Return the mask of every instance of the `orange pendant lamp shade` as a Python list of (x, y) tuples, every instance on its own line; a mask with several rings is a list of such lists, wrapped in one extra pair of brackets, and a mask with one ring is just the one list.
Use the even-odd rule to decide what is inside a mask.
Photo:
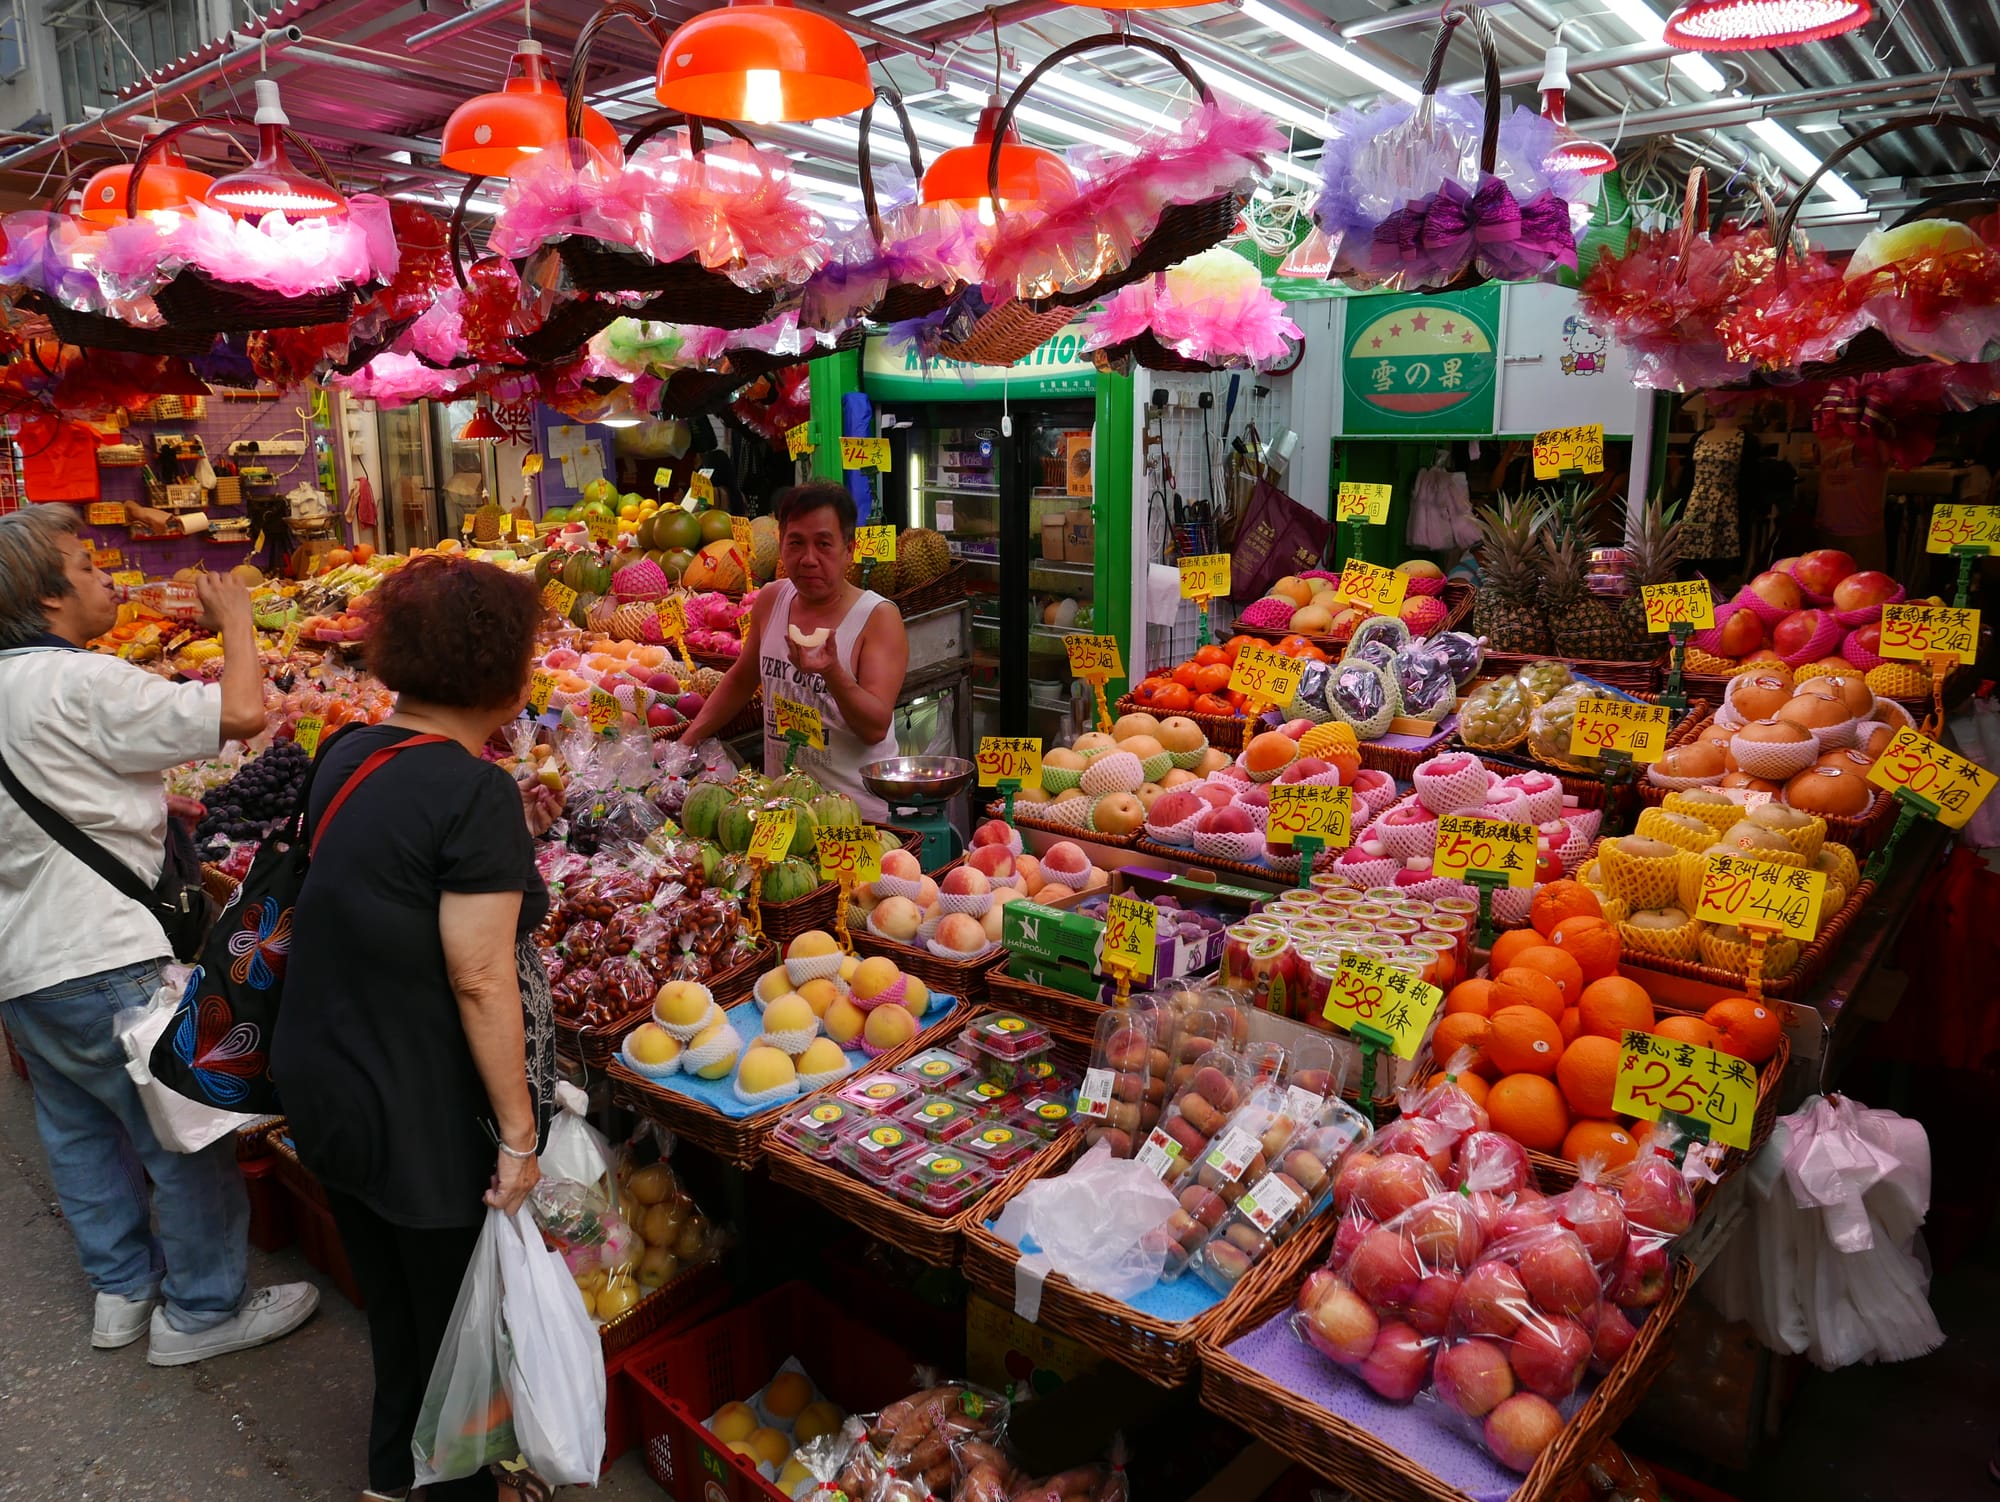
[(476, 411), (474, 416), (456, 432), (455, 442), (499, 442), (508, 437), (507, 432), (485, 407), (481, 406)]
[[(173, 215), (187, 212), (190, 205), (202, 201), (214, 178), (189, 166), (176, 146), (168, 144), (150, 160), (140, 182), (135, 212), (140, 215)], [(89, 179), (83, 191), (81, 217), (91, 224), (112, 225), (126, 218), (128, 191), (132, 170), (131, 165), (114, 165), (100, 170)]]
[(284, 133), (289, 123), (281, 105), (277, 82), (260, 77), (255, 84), (258, 107), (253, 120), (259, 131), (259, 150), (256, 160), (246, 168), (215, 180), (206, 191), (206, 201), (212, 206), (242, 217), (259, 218), (274, 211), (283, 214), (288, 220), (345, 215), (348, 206), (345, 197), (329, 185), (295, 169), (285, 148)]
[[(990, 207), (991, 189), (989, 169), (995, 132), (1002, 110), (997, 101), (989, 101), (978, 120), (974, 144), (952, 148), (938, 155), (922, 178), (922, 200), (927, 203), (946, 203), (969, 208)], [(1000, 149), (999, 182), (1001, 208), (1067, 200), (1077, 193), (1074, 177), (1066, 163), (1052, 151), (1021, 143), (1010, 123)]]
[(803, 121), (855, 113), (872, 100), (875, 92), (858, 45), (838, 24), (815, 13), (799, 11), (784, 0), (731, 0), (730, 4), (698, 14), (677, 29), (660, 53), (655, 96), (664, 107), (706, 118), (762, 124)]
[[(568, 138), (565, 91), (546, 73), (540, 43), (527, 38), (518, 45), (509, 75), (501, 91), (479, 95), (460, 105), (449, 118), (442, 134), (441, 165), (466, 174), (506, 178), (537, 153)], [(586, 107), (583, 112), (583, 138), (593, 149), (615, 158), (620, 150), (617, 135), (610, 123), (596, 110)]]

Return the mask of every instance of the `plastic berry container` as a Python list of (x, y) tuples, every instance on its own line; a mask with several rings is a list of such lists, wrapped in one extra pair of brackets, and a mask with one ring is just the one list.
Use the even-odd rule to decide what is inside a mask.
[(1029, 1131), (1045, 1141), (1052, 1141), (1077, 1119), (1075, 1108), (1071, 1101), (1054, 1095), (1027, 1099), (1007, 1118), (1007, 1124)]
[(1015, 1014), (1003, 1013), (981, 1019), (965, 1029), (964, 1035), (969, 1036), (982, 1054), (994, 1059), (1013, 1062), (1044, 1055), (1053, 1044), (1053, 1039), (1045, 1029)]
[(892, 1073), (878, 1072), (859, 1077), (838, 1091), (835, 1098), (863, 1112), (878, 1116), (891, 1114), (922, 1091), (915, 1082)]
[(836, 1140), (852, 1129), (857, 1121), (866, 1119), (856, 1108), (838, 1100), (818, 1100), (787, 1113), (773, 1129), (775, 1136), (811, 1157), (823, 1161), (833, 1160)]
[(957, 1143), (956, 1147), (985, 1161), (996, 1175), (1004, 1175), (1042, 1150), (1045, 1144), (1041, 1138), (1025, 1128), (1001, 1122), (980, 1125), (966, 1133)]
[(964, 1105), (982, 1119), (1001, 1120), (1020, 1105), (1021, 1097), (1004, 1086), (991, 1080), (974, 1079), (962, 1082), (947, 1092), (947, 1097)]
[(976, 1113), (961, 1103), (944, 1096), (920, 1097), (902, 1109), (896, 1119), (913, 1128), (933, 1145), (942, 1145), (952, 1142), (973, 1130), (980, 1120)]
[(961, 1056), (943, 1048), (932, 1048), (923, 1051), (895, 1066), (891, 1073), (913, 1081), (923, 1090), (931, 1092), (944, 1091), (973, 1076), (974, 1065)]
[(960, 1213), (991, 1187), (995, 1177), (993, 1170), (977, 1157), (952, 1150), (925, 1150), (897, 1169), (888, 1187), (902, 1202), (942, 1218)]
[(891, 1120), (880, 1120), (862, 1125), (836, 1141), (835, 1151), (840, 1160), (860, 1178), (875, 1185), (888, 1185), (893, 1175), (929, 1147), (921, 1134), (907, 1124)]
[(1013, 1088), (1025, 1096), (1034, 1097), (1073, 1092), (1075, 1085), (1074, 1077), (1066, 1075), (1049, 1057), (1027, 1061), (1019, 1066)]

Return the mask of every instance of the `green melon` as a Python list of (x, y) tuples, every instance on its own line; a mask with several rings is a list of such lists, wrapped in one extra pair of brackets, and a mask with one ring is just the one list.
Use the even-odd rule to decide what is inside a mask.
[(831, 793), (820, 793), (809, 800), (808, 807), (820, 826), (828, 828), (859, 826), (862, 822), (858, 807), (852, 799), (844, 795)]
[(792, 857), (767, 870), (761, 888), (762, 900), (775, 903), (791, 901), (807, 895), (822, 884), (817, 868), (803, 859)]
[(731, 854), (741, 854), (747, 851), (752, 837), (755, 807), (748, 800), (738, 800), (727, 803), (716, 821), (716, 838), (723, 848)]
[(716, 841), (720, 816), (731, 804), (732, 796), (728, 786), (718, 782), (700, 782), (688, 792), (682, 812), (682, 827), (690, 837), (703, 841)]

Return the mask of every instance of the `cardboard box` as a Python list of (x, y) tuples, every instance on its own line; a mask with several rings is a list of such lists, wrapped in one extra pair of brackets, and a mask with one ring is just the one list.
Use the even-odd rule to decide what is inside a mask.
[[(1051, 905), (1029, 902), (1010, 903), (1004, 911), (1002, 942), (1013, 954), (1044, 963), (1098, 968), (1103, 944), (1103, 924), (1072, 910), (1094, 894), (1086, 891)], [(1223, 906), (1231, 915), (1226, 922), (1254, 911), (1270, 894), (1245, 887), (1129, 865), (1109, 872), (1109, 892), (1149, 898), (1171, 895), (1190, 906), (1199, 903)], [(1225, 935), (1220, 928), (1196, 942), (1168, 934), (1156, 940), (1154, 981), (1172, 980), (1213, 969), (1221, 960)]]
[(1023, 954), (1012, 954), (1007, 962), (1006, 973), (1012, 978), (1070, 995), (1086, 1001), (1109, 1005), (1115, 993), (1115, 986), (1090, 970), (1077, 965), (1042, 960)]
[(1068, 510), (1063, 542), (1066, 557), (1071, 561), (1087, 561), (1094, 555), (1095, 543), (1095, 529), (1092, 513), (1087, 509)]
[(1043, 517), (1041, 528), (1041, 555), (1044, 561), (1055, 562), (1066, 561), (1065, 519), (1060, 513)]
[(1015, 1384), (1039, 1398), (1103, 1366), (1107, 1359), (1067, 1336), (1041, 1328), (980, 1295), (971, 1294), (966, 1305), (966, 1372), (973, 1382), (1000, 1392)]

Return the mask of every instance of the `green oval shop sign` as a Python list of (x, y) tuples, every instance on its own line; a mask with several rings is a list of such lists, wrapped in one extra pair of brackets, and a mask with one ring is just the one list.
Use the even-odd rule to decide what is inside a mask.
[(1343, 420), (1347, 434), (1487, 434), (1494, 428), (1500, 287), (1493, 285), (1458, 293), (1363, 296), (1346, 302), (1347, 342), (1343, 364)]

